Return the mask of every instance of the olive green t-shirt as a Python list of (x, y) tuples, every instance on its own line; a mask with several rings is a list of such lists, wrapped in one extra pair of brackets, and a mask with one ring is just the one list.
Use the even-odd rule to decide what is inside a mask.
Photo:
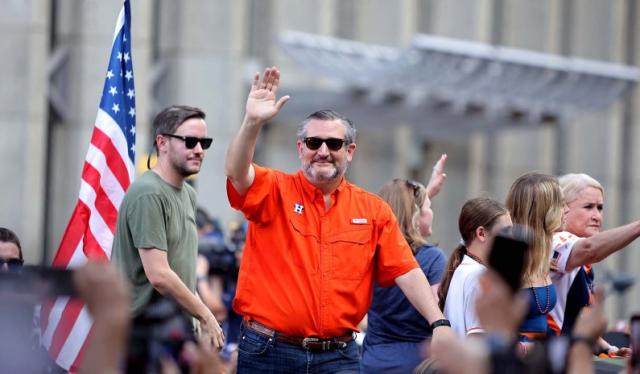
[(117, 225), (112, 249), (111, 260), (120, 270), (130, 284), (132, 292), (132, 311), (134, 318), (152, 301), (160, 295), (149, 281), (144, 271), (138, 249), (156, 248), (167, 252), (169, 266), (192, 292), (195, 292), (196, 277), (195, 272), (197, 253), (197, 230), (195, 220), (196, 202), (194, 189), (186, 183), (179, 189), (162, 180), (155, 172), (147, 171), (130, 186), (123, 200), (118, 213)]

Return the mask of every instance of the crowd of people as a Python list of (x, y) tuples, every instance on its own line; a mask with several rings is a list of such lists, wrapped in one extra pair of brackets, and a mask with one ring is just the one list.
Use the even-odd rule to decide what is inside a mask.
[[(625, 358), (631, 355), (630, 347), (617, 347), (602, 339), (606, 324), (602, 290), (595, 287), (593, 265), (625, 247), (640, 236), (640, 221), (602, 231), (603, 185), (585, 174), (568, 174), (559, 178), (536, 172), (525, 173), (513, 182), (504, 204), (490, 197), (475, 197), (463, 202), (458, 219), (460, 241), (447, 260), (443, 250), (429, 243), (434, 217), (431, 202), (445, 186), (447, 154), (438, 159), (427, 184), (405, 179), (392, 179), (375, 194), (347, 181), (345, 174), (356, 153), (357, 130), (351, 120), (332, 110), (317, 110), (301, 122), (296, 133), (296, 148), (302, 167), (294, 174), (256, 164), (253, 154), (262, 128), (277, 115), (290, 96), (277, 97), (281, 71), (273, 67), (255, 75), (247, 99), (244, 119), (228, 146), (224, 168), (229, 205), (243, 214), (246, 222), (233, 224), (226, 235), (223, 226), (198, 207), (195, 189), (187, 183), (188, 176), (198, 173), (212, 140), (208, 135), (204, 111), (190, 106), (172, 106), (159, 113), (152, 123), (157, 162), (130, 186), (119, 209), (110, 264), (90, 263), (74, 272), (74, 286), (95, 320), (81, 369), (89, 372), (298, 373), (512, 373), (592, 373), (594, 354)], [(527, 249), (516, 291), (489, 261), (495, 237), (508, 236), (513, 225), (525, 228)], [(24, 261), (18, 238), (10, 230), (0, 228), (0, 270), (19, 273)], [(362, 346), (353, 338), (359, 330), (367, 331)]]

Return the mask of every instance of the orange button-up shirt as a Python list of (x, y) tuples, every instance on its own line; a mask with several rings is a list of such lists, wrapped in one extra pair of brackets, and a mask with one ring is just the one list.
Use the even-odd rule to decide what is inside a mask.
[(343, 180), (331, 196), (331, 207), (326, 209), (322, 193), (305, 178), (303, 173), (289, 174), (255, 165), (255, 179), (245, 196), (240, 196), (228, 180), (227, 191), (231, 206), (241, 211), (250, 222), (242, 259), (235, 299), (233, 305), (236, 312), (287, 335), (328, 337), (339, 336), (357, 329), (358, 324), (366, 313), (371, 302), (373, 279), (383, 286), (393, 285), (395, 278), (418, 266), (389, 206), (379, 197)]

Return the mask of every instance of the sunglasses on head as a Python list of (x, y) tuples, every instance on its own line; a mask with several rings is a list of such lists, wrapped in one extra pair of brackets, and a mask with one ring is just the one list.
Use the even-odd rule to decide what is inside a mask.
[(185, 142), (186, 148), (191, 149), (195, 148), (198, 143), (199, 142), (203, 150), (207, 149), (212, 145), (213, 139), (211, 138), (201, 138), (189, 136), (183, 136), (165, 133), (162, 133), (161, 135), (174, 138), (179, 139)]
[(12, 258), (10, 259), (0, 259), (0, 267), (2, 267), (5, 263), (11, 269), (19, 268), (22, 267), (24, 261), (22, 259), (16, 258)]
[(422, 188), (424, 188), (422, 184), (418, 182), (413, 180), (401, 179), (396, 179), (393, 181), (400, 181), (401, 183), (403, 180), (405, 184), (408, 189), (411, 190), (415, 198), (417, 199), (420, 195)]
[(330, 150), (333, 151), (338, 151), (343, 147), (344, 143), (344, 139), (334, 138), (329, 138), (325, 139), (317, 137), (306, 137), (304, 140), (306, 147), (311, 150), (317, 150), (321, 147), (324, 142)]

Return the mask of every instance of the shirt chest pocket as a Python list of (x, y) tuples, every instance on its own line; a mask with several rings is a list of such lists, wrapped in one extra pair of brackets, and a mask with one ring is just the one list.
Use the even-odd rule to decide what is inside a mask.
[(331, 255), (331, 274), (334, 279), (353, 280), (361, 280), (371, 269), (375, 248), (372, 242), (372, 236), (373, 230), (372, 225), (363, 225), (352, 229), (335, 234), (329, 237), (328, 242)]

